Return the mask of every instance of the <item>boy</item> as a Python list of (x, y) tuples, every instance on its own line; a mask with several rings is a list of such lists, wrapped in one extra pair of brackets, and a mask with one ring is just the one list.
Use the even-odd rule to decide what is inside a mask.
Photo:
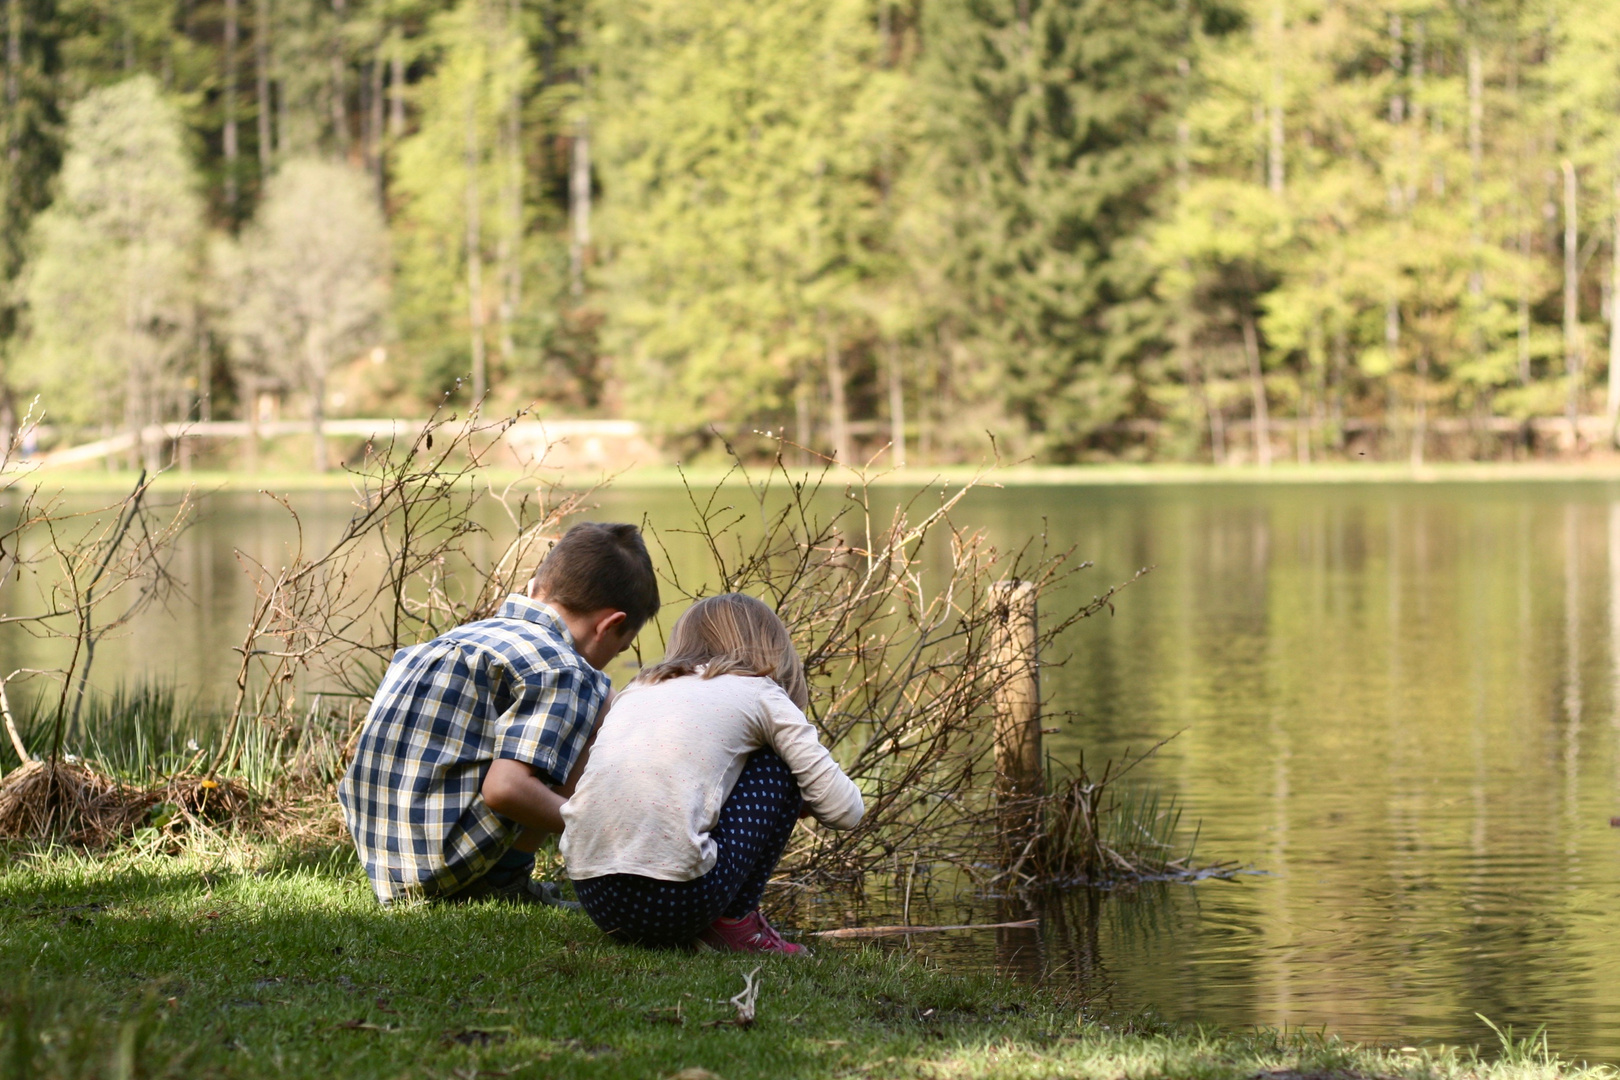
[(497, 896), (528, 903), (556, 903), (555, 896), (530, 881), (535, 851), (544, 834), (562, 832), (561, 808), (583, 769), (586, 750), (609, 694), (610, 682), (602, 669), (624, 650), (660, 606), (657, 585), (649, 554), (635, 525), (586, 523), (571, 527), (541, 562), (525, 595), (511, 594), (495, 617), (454, 628), (433, 641), (396, 652), (368, 712), (351, 766), (338, 788), (345, 819), (379, 901), (440, 897), (458, 900)]

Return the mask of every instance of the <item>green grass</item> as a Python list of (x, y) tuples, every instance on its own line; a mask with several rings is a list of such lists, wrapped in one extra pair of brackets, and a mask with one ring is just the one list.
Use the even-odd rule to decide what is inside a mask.
[[(1399, 1053), (1356, 1048), (1327, 1037), (1269, 1032), (1226, 1035), (1083, 1017), (1077, 1005), (1002, 979), (942, 974), (896, 952), (822, 945), (810, 960), (647, 952), (607, 942), (581, 915), (495, 903), (380, 909), (347, 850), (293, 850), (232, 840), (228, 847), (159, 858), (125, 850), (94, 858), (68, 851), (11, 848), (0, 856), (0, 1074), (8, 1078), (177, 1076), (366, 1078), (425, 1077), (667, 1077), (694, 1068), (731, 1080), (755, 1077), (1183, 1077), (1230, 1080), (1277, 1072), (1337, 1076), (1525, 1078), (1583, 1074), (1523, 1039), (1498, 1063), (1455, 1052)], [(725, 1003), (755, 965), (763, 967), (757, 1022), (750, 1030), (717, 1023), (735, 1014)], [(1612, 1070), (1586, 1070), (1585, 1077), (1614, 1079)]]

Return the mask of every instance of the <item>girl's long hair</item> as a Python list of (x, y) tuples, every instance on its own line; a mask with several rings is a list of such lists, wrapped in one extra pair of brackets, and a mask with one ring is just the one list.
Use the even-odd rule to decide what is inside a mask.
[(652, 684), (700, 672), (703, 678), (734, 674), (769, 678), (775, 680), (802, 711), (808, 707), (808, 687), (803, 666), (784, 623), (768, 605), (746, 594), (726, 593), (698, 600), (681, 615), (672, 629), (667, 652), (663, 660), (641, 671), (635, 682)]

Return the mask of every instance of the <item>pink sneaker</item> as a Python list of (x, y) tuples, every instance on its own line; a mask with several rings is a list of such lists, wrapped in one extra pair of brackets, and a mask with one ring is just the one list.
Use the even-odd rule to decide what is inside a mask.
[(809, 955), (809, 951), (805, 946), (785, 941), (756, 909), (741, 919), (719, 918), (699, 936), (698, 942), (714, 951), (727, 952), (767, 952), (788, 955)]

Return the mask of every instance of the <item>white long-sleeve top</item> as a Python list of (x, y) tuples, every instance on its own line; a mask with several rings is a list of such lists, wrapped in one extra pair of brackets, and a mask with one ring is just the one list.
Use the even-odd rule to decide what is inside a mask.
[(559, 845), (570, 878), (580, 880), (621, 873), (673, 881), (693, 880), (707, 873), (716, 864), (717, 849), (709, 834), (750, 753), (770, 747), (792, 769), (808, 808), (823, 825), (840, 829), (854, 828), (865, 812), (861, 793), (820, 743), (814, 727), (778, 684), (768, 678), (728, 675), (707, 679), (695, 674), (655, 684), (632, 684), (620, 693), (603, 720), (581, 779), (561, 811), (566, 827)]

